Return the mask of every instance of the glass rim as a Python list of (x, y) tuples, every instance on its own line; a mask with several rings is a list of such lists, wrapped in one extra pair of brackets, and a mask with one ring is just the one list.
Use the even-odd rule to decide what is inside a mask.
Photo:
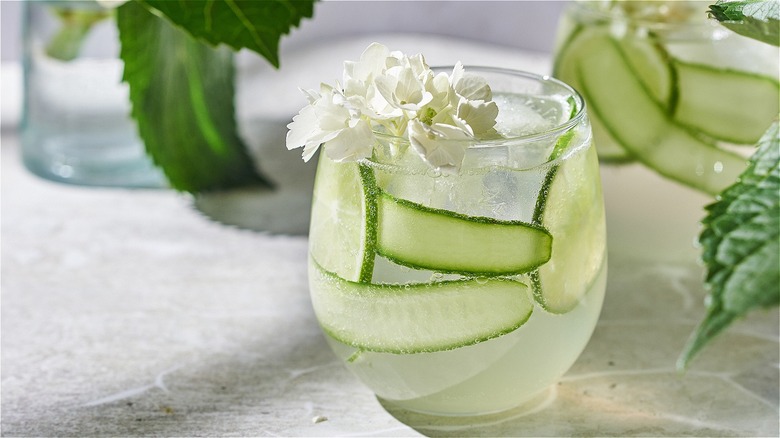
[[(576, 113), (563, 122), (558, 123), (551, 127), (540, 131), (517, 136), (481, 139), (450, 140), (469, 144), (469, 148), (480, 148), (496, 146), (505, 146), (509, 144), (533, 142), (547, 138), (559, 136), (581, 123), (586, 113), (586, 102), (580, 93), (568, 84), (550, 75), (546, 75), (510, 68), (473, 65), (464, 65), (463, 67), (466, 73), (485, 72), (510, 76), (542, 83), (553, 84), (566, 92), (566, 98), (573, 97), (575, 101)], [(399, 141), (409, 143), (408, 138), (379, 131), (373, 131), (377, 138)], [(454, 65), (430, 66), (434, 72), (452, 71)], [(492, 85), (488, 82), (492, 90)]]

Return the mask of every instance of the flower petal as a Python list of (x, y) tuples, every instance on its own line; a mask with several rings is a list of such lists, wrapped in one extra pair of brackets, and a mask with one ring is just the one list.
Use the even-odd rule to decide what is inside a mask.
[(354, 126), (343, 129), (332, 139), (325, 144), (325, 151), (329, 158), (335, 161), (357, 161), (357, 160), (370, 157), (372, 154), (375, 138), (369, 123), (364, 120), (359, 120), (354, 122)]
[(457, 108), (457, 117), (466, 122), (470, 127), (474, 135), (478, 136), (490, 132), (495, 125), (498, 112), (498, 108), (496, 103), (492, 101), (487, 102), (483, 101), (469, 101), (463, 98)]
[(293, 117), (293, 121), (287, 125), (288, 131), (286, 137), (286, 146), (288, 151), (305, 145), (313, 135), (319, 131), (315, 112), (313, 106), (305, 106), (297, 115)]
[(459, 62), (453, 70), (451, 81), (452, 86), (457, 94), (469, 100), (477, 100), (488, 101), (492, 100), (492, 92), (485, 78), (475, 75), (466, 73)]
[(412, 146), (422, 159), (433, 167), (448, 173), (456, 173), (461, 167), (466, 150), (470, 144), (470, 137), (458, 127), (449, 125), (437, 124), (430, 127), (417, 120), (412, 120), (409, 124), (409, 139)]

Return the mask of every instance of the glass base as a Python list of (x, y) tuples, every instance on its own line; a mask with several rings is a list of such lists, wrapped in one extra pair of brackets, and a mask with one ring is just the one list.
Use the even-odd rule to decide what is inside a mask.
[(405, 424), (428, 436), (451, 436), (455, 433), (469, 431), (468, 435), (480, 435), (479, 430), (482, 428), (536, 413), (550, 406), (557, 399), (557, 385), (551, 385), (540, 392), (519, 402), (515, 405), (502, 410), (486, 412), (454, 413), (448, 412), (444, 413), (414, 410), (409, 408), (402, 403), (387, 400), (377, 397), (378, 401), (386, 411)]
[(57, 145), (54, 138), (44, 139), (27, 134), (23, 140), (23, 161), (26, 168), (34, 174), (47, 180), (78, 185), (109, 187), (144, 188), (160, 188), (167, 187), (167, 181), (161, 170), (154, 166), (149, 157), (145, 155), (142, 145), (137, 143), (109, 143), (89, 146), (90, 139), (85, 139), (81, 142), (70, 138), (65, 145), (66, 139), (58, 139)]

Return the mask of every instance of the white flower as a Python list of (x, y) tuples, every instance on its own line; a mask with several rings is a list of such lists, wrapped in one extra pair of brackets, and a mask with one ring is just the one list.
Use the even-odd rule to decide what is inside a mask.
[(470, 101), (462, 97), (457, 108), (456, 116), (453, 118), (457, 125), (468, 131), (473, 135), (477, 137), (484, 137), (491, 133), (495, 132), (494, 127), (498, 113), (498, 108), (495, 102), (491, 101), (487, 102), (480, 100), (474, 101)]
[(462, 163), (467, 148), (473, 138), (459, 127), (440, 123), (429, 126), (416, 119), (409, 122), (409, 141), (415, 151), (433, 168), (449, 173), (457, 173)]
[(377, 77), (375, 81), (378, 92), (389, 104), (395, 108), (409, 112), (407, 116), (413, 119), (419, 109), (430, 102), (433, 98), (432, 94), (426, 90), (425, 85), (416, 74), (413, 69), (401, 66), (396, 66), (387, 70), (384, 74)]
[(492, 91), (484, 78), (474, 75), (466, 74), (461, 63), (459, 61), (452, 70), (451, 83), (456, 93), (460, 96), (470, 100), (475, 100), (490, 101), (492, 98)]
[(348, 97), (361, 97), (366, 98), (370, 86), (373, 82), (375, 77), (380, 74), (387, 68), (387, 60), (390, 55), (389, 48), (377, 43), (373, 43), (362, 53), (359, 61), (345, 61), (344, 66), (343, 79), (344, 95)]
[(414, 150), (432, 167), (447, 172), (458, 172), (467, 148), (475, 141), (495, 134), (494, 126), (499, 107), (492, 100), (492, 92), (485, 79), (465, 73), (463, 66), (459, 63), (454, 67), (451, 76), (443, 72), (435, 75), (422, 55), (407, 56), (374, 42), (361, 55), (359, 61), (344, 62), (343, 84), (333, 87), (322, 83), (319, 90), (302, 90), (309, 102), (290, 123), (286, 143), (288, 149), (303, 147), (303, 159), (308, 161), (322, 144), (329, 158), (338, 161), (354, 161), (371, 157), (377, 139), (373, 131), (380, 130), (393, 135), (407, 137)]
[(305, 93), (310, 100), (310, 105), (304, 107), (288, 126), (289, 130), (286, 137), (286, 145), (288, 149), (304, 146), (303, 157), (304, 161), (309, 161), (321, 144), (325, 144), (327, 153), (330, 158), (337, 161), (354, 160), (370, 157), (374, 141), (373, 133), (369, 124), (355, 115), (345, 104), (345, 99), (338, 91), (323, 84), (322, 89), (322, 94), (310, 90)]

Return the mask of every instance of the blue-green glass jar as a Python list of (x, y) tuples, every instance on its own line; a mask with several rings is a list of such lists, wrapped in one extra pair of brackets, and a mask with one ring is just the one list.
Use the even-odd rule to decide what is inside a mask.
[(124, 187), (163, 187), (167, 184), (162, 172), (152, 164), (137, 133), (136, 126), (130, 115), (130, 104), (127, 84), (122, 82), (123, 65), (119, 57), (118, 35), (112, 9), (106, 9), (94, 1), (24, 1), (24, 109), (21, 128), (23, 162), (31, 172), (49, 180), (82, 185)]

